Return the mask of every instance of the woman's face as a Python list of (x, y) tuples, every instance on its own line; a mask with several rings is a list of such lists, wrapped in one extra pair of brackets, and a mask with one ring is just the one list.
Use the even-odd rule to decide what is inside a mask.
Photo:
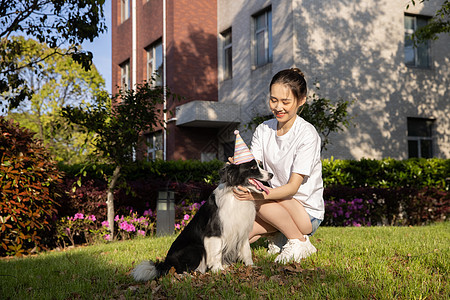
[(285, 123), (291, 120), (295, 117), (300, 106), (305, 103), (306, 98), (299, 100), (294, 98), (294, 96), (291, 91), (286, 85), (276, 83), (271, 86), (269, 105), (272, 112), (280, 124), (281, 123)]

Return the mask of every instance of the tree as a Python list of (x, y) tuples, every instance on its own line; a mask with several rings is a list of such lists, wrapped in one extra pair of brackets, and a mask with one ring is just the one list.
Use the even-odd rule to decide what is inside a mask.
[(57, 54), (70, 56), (75, 61), (79, 63), (88, 71), (92, 63), (92, 53), (82, 51), (80, 45), (87, 40), (91, 41), (106, 29), (102, 6), (105, 0), (17, 0), (13, 1), (0, 0), (0, 93), (10, 91), (9, 96), (5, 99), (9, 108), (16, 108), (19, 103), (32, 95), (32, 91), (21, 76), (19, 70), (24, 67), (18, 59), (26, 49), (20, 40), (14, 40), (11, 36), (19, 34), (35, 38), (41, 43), (47, 44), (52, 51), (43, 54), (28, 63), (27, 67), (38, 68), (38, 64), (47, 58)]
[[(312, 124), (316, 129), (321, 137), (321, 150), (326, 150), (326, 146), (331, 143), (329, 137), (330, 133), (334, 132), (343, 131), (351, 125), (351, 119), (347, 112), (348, 108), (355, 100), (350, 101), (342, 99), (335, 101), (322, 97), (318, 93), (314, 93), (308, 97), (306, 102), (300, 109), (299, 114), (304, 119)], [(257, 116), (245, 126), (248, 128), (252, 128), (267, 120), (273, 118), (272, 114), (269, 115)], [(316, 81), (315, 86), (318, 92), (320, 89), (318, 83)]]
[(90, 132), (96, 133), (92, 142), (96, 149), (97, 157), (107, 160), (114, 165), (114, 172), (109, 178), (109, 182), (107, 194), (107, 216), (112, 239), (114, 235), (114, 190), (121, 175), (122, 170), (133, 161), (133, 151), (137, 149), (139, 136), (143, 133), (152, 131), (158, 125), (163, 125), (161, 118), (162, 109), (160, 104), (163, 103), (163, 88), (160, 87), (154, 88), (148, 83), (144, 83), (136, 86), (136, 90), (122, 90), (112, 99), (105, 93), (98, 95), (96, 102), (94, 106), (77, 107), (69, 106), (64, 108), (62, 112), (64, 117), (73, 123), (83, 127)]
[[(437, 40), (439, 34), (444, 33), (450, 33), (450, 22), (449, 18), (450, 14), (450, 4), (448, 0), (445, 0), (440, 9), (436, 13), (434, 17), (429, 21), (427, 25), (419, 28), (415, 31), (412, 37), (416, 46), (429, 40)], [(416, 4), (416, 0), (411, 0), (411, 2), (414, 6)], [(419, 0), (419, 3), (422, 3), (429, 0)], [(407, 7), (408, 9), (409, 5), (408, 3)]]
[[(24, 101), (14, 110), (8, 112), (8, 118), (16, 120), (23, 126), (37, 132), (38, 137), (49, 147), (56, 160), (71, 163), (78, 162), (83, 157), (78, 154), (83, 150), (84, 141), (89, 135), (69, 126), (66, 120), (61, 117), (60, 112), (63, 107), (69, 105), (79, 105), (83, 103), (89, 104), (96, 94), (104, 90), (104, 80), (93, 65), (87, 72), (69, 56), (53, 55), (38, 63), (39, 67), (35, 68), (29, 66), (29, 62), (33, 61), (42, 55), (46, 55), (54, 51), (47, 46), (30, 39), (26, 39), (22, 37), (13, 37), (13, 41), (19, 41), (25, 50), (18, 59), (18, 72), (32, 92), (32, 96)], [(4, 92), (0, 98), (8, 98), (10, 92)]]

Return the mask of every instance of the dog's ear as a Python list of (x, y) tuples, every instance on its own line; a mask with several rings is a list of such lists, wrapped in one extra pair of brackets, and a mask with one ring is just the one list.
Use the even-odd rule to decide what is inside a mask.
[(219, 171), (220, 179), (221, 182), (226, 183), (231, 186), (234, 185), (235, 181), (237, 180), (237, 176), (239, 171), (239, 166), (232, 164), (227, 164), (226, 166)]

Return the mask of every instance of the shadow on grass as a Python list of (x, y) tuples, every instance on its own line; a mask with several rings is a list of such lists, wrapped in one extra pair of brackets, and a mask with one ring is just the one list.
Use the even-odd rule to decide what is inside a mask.
[(126, 275), (127, 270), (112, 260), (108, 252), (99, 251), (89, 252), (74, 249), (64, 252), (43, 254), (35, 257), (4, 259), (0, 260), (0, 293), (2, 299), (71, 299), (114, 298), (123, 293), (122, 288), (126, 289), (130, 280)]

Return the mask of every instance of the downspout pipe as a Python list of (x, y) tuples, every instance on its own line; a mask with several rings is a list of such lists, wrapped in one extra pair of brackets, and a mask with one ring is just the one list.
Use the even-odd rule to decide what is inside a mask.
[(136, 89), (137, 79), (137, 21), (136, 4), (136, 0), (132, 0), (132, 85), (132, 89)]
[(163, 52), (163, 116), (164, 120), (163, 137), (163, 158), (165, 162), (167, 159), (167, 115), (166, 111), (167, 107), (167, 94), (166, 71), (166, 50), (167, 46), (166, 31), (167, 24), (166, 19), (166, 0), (163, 0), (163, 46), (162, 44)]

